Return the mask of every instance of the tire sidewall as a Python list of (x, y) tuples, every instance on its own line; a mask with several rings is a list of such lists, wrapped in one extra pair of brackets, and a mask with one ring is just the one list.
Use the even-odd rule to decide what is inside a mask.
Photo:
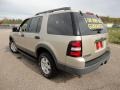
[[(10, 50), (14, 53), (18, 53), (18, 51), (16, 45), (14, 41), (10, 41), (9, 46)], [(13, 51), (11, 48), (11, 44), (13, 43), (15, 45), (16, 49), (16, 51)]]
[[(40, 53), (39, 60), (39, 65), (40, 71), (43, 76), (47, 78), (51, 78), (55, 75), (56, 69), (55, 63), (54, 62), (51, 56), (47, 53), (42, 53), (41, 55)], [(51, 70), (50, 68), (50, 73), (49, 74), (45, 74), (42, 69), (41, 66), (41, 60), (43, 57), (47, 58), (50, 64)]]

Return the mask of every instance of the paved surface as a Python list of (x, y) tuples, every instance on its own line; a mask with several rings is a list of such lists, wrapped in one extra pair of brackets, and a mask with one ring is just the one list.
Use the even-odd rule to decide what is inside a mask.
[(112, 55), (109, 63), (99, 68), (99, 69), (80, 78), (70, 74), (62, 72), (60, 72), (58, 76), (55, 78), (51, 80), (49, 80), (43, 77), (39, 72), (39, 70), (35, 62), (34, 62), (23, 56), (19, 54), (18, 55), (14, 54), (11, 53), (8, 47), (8, 44), (9, 30), (0, 30), (0, 90), (120, 90), (120, 46), (114, 45), (110, 45), (112, 53)]

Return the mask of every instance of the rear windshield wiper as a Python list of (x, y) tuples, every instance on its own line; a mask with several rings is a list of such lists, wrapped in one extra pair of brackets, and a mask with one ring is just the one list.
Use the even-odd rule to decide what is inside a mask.
[(97, 31), (97, 33), (99, 33), (104, 29), (93, 29), (93, 31)]

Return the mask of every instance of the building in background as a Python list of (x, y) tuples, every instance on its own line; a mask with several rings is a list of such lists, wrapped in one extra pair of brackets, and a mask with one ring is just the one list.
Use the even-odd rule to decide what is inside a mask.
[(107, 28), (112, 28), (114, 24), (115, 23), (108, 23), (106, 24)]

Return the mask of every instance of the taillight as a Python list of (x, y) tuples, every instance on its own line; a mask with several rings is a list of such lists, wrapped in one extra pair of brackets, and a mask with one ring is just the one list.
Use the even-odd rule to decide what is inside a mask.
[(68, 56), (77, 57), (81, 57), (82, 55), (82, 41), (71, 41), (68, 46), (67, 53)]
[(102, 41), (96, 43), (96, 48), (99, 49), (103, 47)]

